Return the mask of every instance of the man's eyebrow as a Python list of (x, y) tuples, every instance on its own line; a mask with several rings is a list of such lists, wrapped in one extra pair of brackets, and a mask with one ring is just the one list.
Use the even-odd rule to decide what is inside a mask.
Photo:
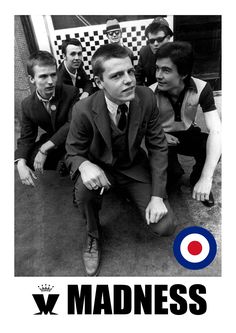
[(41, 77), (39, 76), (45, 76), (52, 75), (56, 74), (56, 71), (48, 73), (42, 73), (37, 76)]
[(110, 77), (111, 77), (118, 74), (123, 74), (124, 72), (125, 71), (121, 70), (119, 71), (118, 71), (110, 73)]
[(134, 67), (132, 65), (131, 67), (125, 70), (122, 70), (110, 73), (110, 77), (111, 77), (118, 74), (122, 74), (126, 71), (129, 72), (130, 71), (134, 71)]
[(156, 63), (156, 68), (166, 69), (170, 70), (173, 68), (166, 66), (158, 66)]

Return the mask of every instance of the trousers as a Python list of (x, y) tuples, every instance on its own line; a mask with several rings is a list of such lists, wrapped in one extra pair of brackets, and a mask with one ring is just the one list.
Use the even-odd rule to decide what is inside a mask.
[[(99, 194), (101, 189), (95, 190), (88, 190), (83, 183), (80, 175), (75, 182), (74, 187), (76, 201), (84, 219), (85, 219), (87, 226), (87, 232), (91, 237), (99, 238), (99, 231), (100, 225), (99, 216), (99, 212), (102, 206), (102, 202), (103, 196)], [(137, 181), (118, 172), (105, 172), (107, 177), (111, 184), (111, 187), (116, 188), (118, 192), (124, 194), (136, 207), (139, 214), (146, 225), (145, 210), (151, 198), (151, 183), (144, 183)], [(148, 225), (152, 232), (159, 236), (168, 236), (174, 233), (176, 226), (174, 215), (167, 199), (163, 199), (168, 211), (168, 213), (157, 223), (152, 223)]]
[(191, 126), (188, 130), (184, 131), (172, 132), (168, 133), (178, 138), (180, 143), (175, 146), (169, 146), (168, 149), (169, 150), (168, 155), (168, 177), (173, 173), (178, 173), (178, 167), (181, 173), (181, 167), (178, 161), (177, 154), (189, 156), (193, 156), (195, 160), (195, 163), (193, 167), (192, 171), (190, 175), (190, 184), (193, 185), (198, 181), (200, 177), (205, 163), (206, 155), (206, 145), (208, 134), (201, 132), (200, 128), (195, 126)]

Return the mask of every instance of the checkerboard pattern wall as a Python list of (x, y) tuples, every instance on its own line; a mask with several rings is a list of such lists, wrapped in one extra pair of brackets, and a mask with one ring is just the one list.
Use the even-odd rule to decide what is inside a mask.
[[(56, 57), (59, 65), (63, 59), (61, 48), (62, 41), (67, 38), (78, 38), (82, 45), (84, 68), (87, 74), (92, 78), (91, 58), (96, 49), (100, 46), (109, 42), (105, 33), (106, 26), (104, 25), (89, 26), (78, 28), (67, 29), (59, 30), (54, 31), (53, 41), (54, 53)], [(145, 28), (152, 22), (152, 19), (144, 20), (124, 22), (119, 22), (122, 30), (122, 38), (123, 44), (130, 48), (133, 52), (134, 56), (134, 65), (136, 65), (138, 61), (139, 51), (142, 46), (146, 45)]]

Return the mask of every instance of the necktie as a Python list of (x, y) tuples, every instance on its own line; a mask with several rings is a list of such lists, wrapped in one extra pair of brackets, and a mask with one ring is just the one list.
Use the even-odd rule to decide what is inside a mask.
[(127, 114), (128, 108), (126, 104), (120, 104), (118, 108), (118, 112), (120, 112), (120, 118), (118, 124), (118, 128), (123, 131), (126, 127), (127, 121)]
[(43, 103), (48, 113), (51, 115), (50, 101), (48, 100), (44, 100)]

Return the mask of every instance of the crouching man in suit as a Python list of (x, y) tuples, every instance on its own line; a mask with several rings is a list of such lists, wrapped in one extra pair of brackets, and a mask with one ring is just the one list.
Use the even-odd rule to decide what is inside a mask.
[[(156, 235), (163, 236), (171, 235), (175, 231), (175, 226), (172, 212), (167, 200), (165, 189), (166, 185), (167, 154), (168, 148), (164, 133), (159, 122), (159, 113), (153, 92), (148, 87), (137, 87), (133, 67), (126, 49), (117, 44), (108, 44), (100, 47), (94, 54), (92, 58), (92, 65), (95, 81), (100, 90), (91, 96), (76, 103), (73, 108), (71, 124), (66, 143), (67, 161), (74, 184), (76, 201), (83, 214), (87, 224), (87, 238), (83, 253), (83, 260), (87, 274), (91, 276), (98, 274), (100, 260), (101, 248), (99, 212), (104, 191), (108, 191), (112, 187), (117, 187), (133, 201), (146, 224)], [(144, 137), (148, 154), (148, 158), (141, 146), (141, 142)]]
[[(78, 90), (74, 87), (65, 85), (57, 85), (56, 60), (48, 51), (37, 51), (30, 56), (27, 63), (27, 69), (29, 77), (31, 83), (35, 85), (36, 90), (22, 102), (21, 135), (17, 142), (17, 148), (15, 154), (15, 160), (22, 184), (35, 186), (34, 180), (37, 179), (35, 171), (43, 172), (44, 169), (56, 169), (58, 162), (64, 159), (65, 153), (65, 143), (69, 128), (69, 122), (71, 118), (71, 112), (72, 106), (79, 98)], [(39, 140), (37, 140), (39, 127), (44, 131)], [(62, 162), (59, 172), (64, 173), (65, 169)]]

